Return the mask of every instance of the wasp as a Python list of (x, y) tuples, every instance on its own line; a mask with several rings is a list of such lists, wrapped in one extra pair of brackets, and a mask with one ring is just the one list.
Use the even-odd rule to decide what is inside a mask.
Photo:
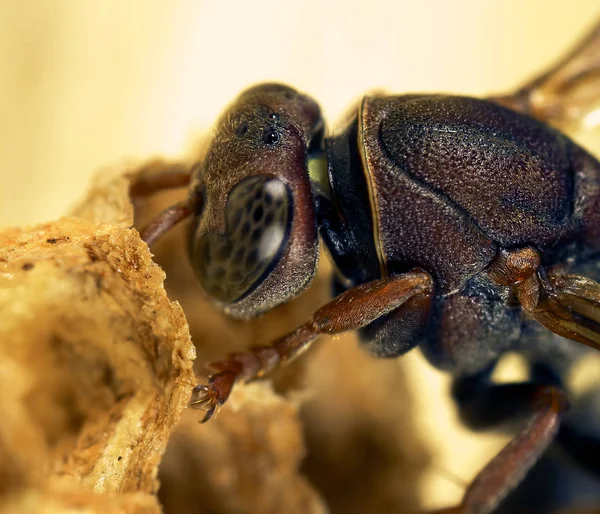
[[(358, 331), (363, 346), (377, 357), (396, 358), (419, 346), (431, 364), (454, 375), (453, 393), (463, 420), (480, 428), (516, 418), (525, 422), (512, 440), (477, 476), (466, 491), (461, 505), (446, 512), (492, 513), (555, 439), (580, 463), (597, 469), (600, 438), (584, 436), (562, 422), (570, 404), (561, 380), (570, 363), (568, 348), (581, 344), (600, 350), (600, 161), (553, 126), (580, 117), (592, 90), (598, 91), (600, 68), (600, 25), (575, 50), (554, 67), (510, 95), (482, 99), (439, 94), (365, 95), (339, 133), (327, 134), (319, 105), (310, 97), (282, 84), (261, 84), (244, 91), (220, 118), (204, 158), (190, 170), (177, 169), (135, 179), (129, 193), (138, 199), (169, 188), (189, 186), (189, 197), (162, 212), (141, 233), (150, 245), (182, 220), (189, 219), (187, 250), (199, 284), (218, 308), (235, 318), (252, 318), (296, 297), (308, 287), (317, 269), (320, 240), (328, 251), (335, 270), (333, 278), (335, 297), (295, 330), (267, 345), (230, 355), (210, 365), (216, 372), (194, 390), (190, 407), (206, 410), (205, 422), (226, 402), (235, 383), (261, 377), (308, 348), (318, 336)], [(532, 369), (530, 381), (495, 385), (490, 378), (498, 359), (508, 351), (524, 353)]]

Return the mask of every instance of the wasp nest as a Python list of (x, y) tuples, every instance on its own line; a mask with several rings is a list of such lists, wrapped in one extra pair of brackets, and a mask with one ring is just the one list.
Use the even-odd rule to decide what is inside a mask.
[(127, 182), (123, 178), (107, 187), (96, 187), (81, 210), (81, 217), (71, 217), (28, 229), (10, 229), (0, 232), (0, 381), (2, 422), (0, 426), (0, 511), (10, 513), (57, 512), (159, 512), (157, 469), (170, 433), (187, 402), (193, 380), (192, 364), (195, 354), (181, 307), (168, 299), (163, 286), (164, 272), (152, 262), (150, 252), (130, 226), (132, 209), (126, 200)]

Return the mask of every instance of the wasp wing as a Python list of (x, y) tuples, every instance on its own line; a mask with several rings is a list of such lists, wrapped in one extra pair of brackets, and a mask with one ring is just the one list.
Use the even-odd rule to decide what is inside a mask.
[(579, 125), (590, 112), (598, 108), (598, 90), (600, 86), (600, 20), (583, 39), (560, 61), (509, 95), (491, 97), (487, 99), (517, 111), (531, 115), (564, 130)]

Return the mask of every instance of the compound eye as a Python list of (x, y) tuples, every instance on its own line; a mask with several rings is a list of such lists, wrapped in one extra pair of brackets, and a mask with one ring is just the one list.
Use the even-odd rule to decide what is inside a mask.
[(241, 181), (231, 190), (226, 205), (226, 234), (205, 234), (199, 241), (200, 260), (197, 271), (205, 291), (218, 301), (230, 304), (240, 300), (255, 290), (278, 263), (289, 237), (292, 217), (292, 192), (281, 180), (266, 176), (255, 176)]

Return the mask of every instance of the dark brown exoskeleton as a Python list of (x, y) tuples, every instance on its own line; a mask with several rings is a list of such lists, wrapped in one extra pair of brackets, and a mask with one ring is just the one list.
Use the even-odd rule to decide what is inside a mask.
[[(260, 377), (307, 348), (317, 336), (358, 329), (364, 346), (379, 357), (397, 357), (419, 345), (433, 365), (455, 374), (454, 391), (463, 419), (481, 427), (516, 417), (527, 421), (511, 442), (481, 471), (454, 512), (485, 513), (493, 511), (556, 436), (569, 402), (559, 379), (575, 341), (600, 350), (600, 162), (567, 137), (536, 118), (550, 119), (560, 115), (558, 95), (567, 96), (600, 70), (600, 28), (596, 30), (569, 58), (513, 95), (485, 100), (445, 95), (365, 96), (343, 132), (326, 138), (318, 104), (285, 85), (263, 84), (245, 91), (222, 116), (203, 162), (190, 173), (181, 169), (138, 179), (131, 187), (132, 196), (141, 197), (163, 189), (191, 183), (189, 198), (165, 211), (141, 234), (149, 244), (183, 218), (192, 217), (189, 232), (189, 254), (201, 286), (217, 305), (234, 317), (253, 317), (291, 299), (306, 288), (316, 272), (320, 234), (335, 265), (335, 286), (338, 296), (315, 312), (311, 320), (270, 345), (235, 354), (211, 365), (217, 372), (194, 390), (191, 407), (207, 410), (205, 421), (226, 401), (235, 383)], [(489, 378), (495, 363), (507, 350), (524, 352), (535, 370), (529, 382), (495, 385)], [(585, 453), (571, 438), (564, 438), (565, 448), (583, 461), (600, 455), (600, 437), (588, 439)]]

